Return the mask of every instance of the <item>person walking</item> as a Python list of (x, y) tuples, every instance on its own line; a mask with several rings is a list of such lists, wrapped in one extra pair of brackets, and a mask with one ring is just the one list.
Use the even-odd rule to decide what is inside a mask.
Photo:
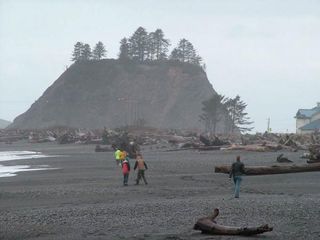
[(139, 181), (141, 180), (141, 177), (146, 185), (148, 184), (145, 177), (145, 170), (148, 169), (147, 165), (142, 157), (142, 155), (138, 153), (136, 157), (136, 160), (134, 168), (135, 171), (138, 167), (137, 179), (136, 180), (136, 185), (139, 185)]
[(244, 174), (244, 165), (240, 160), (240, 156), (237, 156), (236, 158), (236, 162), (235, 162), (232, 164), (229, 176), (229, 178), (233, 177), (233, 180), (235, 185), (235, 189), (234, 194), (235, 194), (235, 198), (239, 198), (240, 189), (240, 185), (242, 180), (242, 174)]
[(122, 168), (123, 178), (124, 176), (123, 180), (123, 184), (124, 186), (128, 186), (128, 182), (130, 170), (130, 164), (127, 158), (124, 160), (123, 160), (121, 164)]
[(114, 145), (112, 146), (115, 152), (114, 151), (114, 155), (117, 165), (121, 166), (121, 158), (120, 160), (121, 156), (121, 150), (117, 147)]

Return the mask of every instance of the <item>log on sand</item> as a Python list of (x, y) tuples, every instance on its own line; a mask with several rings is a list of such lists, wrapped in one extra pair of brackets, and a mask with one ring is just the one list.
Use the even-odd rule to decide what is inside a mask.
[(204, 151), (216, 150), (220, 150), (221, 148), (221, 146), (198, 146), (200, 147), (196, 148), (197, 150)]
[(272, 231), (274, 229), (266, 224), (258, 227), (238, 227), (221, 225), (216, 222), (215, 219), (219, 214), (219, 209), (216, 208), (211, 216), (207, 217), (201, 218), (197, 221), (193, 228), (195, 230), (199, 230), (203, 233), (205, 234), (220, 235), (247, 235), (245, 236), (260, 234), (266, 232)]
[[(303, 172), (320, 171), (320, 163), (313, 163), (314, 164), (293, 165), (287, 165), (259, 166), (255, 166), (245, 167), (245, 175), (260, 175), (277, 174), (294, 173)], [(215, 168), (215, 172), (218, 173), (222, 173), (229, 174), (231, 166), (222, 165), (220, 166), (216, 166)]]

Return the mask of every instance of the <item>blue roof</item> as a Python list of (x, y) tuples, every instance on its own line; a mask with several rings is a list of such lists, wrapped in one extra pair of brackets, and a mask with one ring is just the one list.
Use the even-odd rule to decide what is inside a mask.
[(315, 114), (320, 113), (320, 107), (314, 107), (316, 108), (308, 109), (299, 109), (296, 115), (296, 118), (310, 118)]
[(320, 119), (316, 120), (310, 123), (305, 125), (305, 126), (299, 128), (302, 130), (314, 130), (319, 129), (320, 131)]

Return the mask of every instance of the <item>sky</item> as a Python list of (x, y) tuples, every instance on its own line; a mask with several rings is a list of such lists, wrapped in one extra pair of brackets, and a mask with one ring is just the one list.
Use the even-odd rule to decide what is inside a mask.
[(171, 51), (181, 38), (186, 38), (192, 43), (204, 61), (208, 78), (214, 89), (220, 94), (230, 97), (240, 96), (247, 105), (246, 111), (253, 122), (254, 132), (265, 132), (269, 118), (272, 132), (295, 132), (295, 114), (299, 108), (313, 108), (320, 99), (320, 1), (316, 0), (204, 0), (198, 1), (192, 0), (79, 0), (75, 1), (55, 0), (0, 0), (0, 119), (11, 120), (26, 111), (63, 72), (71, 63), (71, 56), (74, 44), (78, 41), (89, 43), (92, 47), (99, 41), (103, 42), (107, 50), (107, 58), (117, 58), (120, 40), (124, 37), (130, 37), (140, 25), (150, 32), (160, 28), (171, 42)]

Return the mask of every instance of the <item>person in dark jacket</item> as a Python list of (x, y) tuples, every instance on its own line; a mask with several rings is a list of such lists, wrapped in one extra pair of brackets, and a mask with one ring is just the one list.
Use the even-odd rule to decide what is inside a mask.
[(136, 157), (136, 160), (134, 168), (135, 171), (138, 167), (138, 172), (136, 181), (136, 185), (138, 185), (140, 180), (141, 180), (141, 177), (146, 185), (147, 184), (148, 184), (145, 177), (145, 170), (148, 169), (147, 165), (142, 157), (142, 155), (138, 153)]
[(124, 186), (128, 186), (128, 181), (130, 170), (130, 164), (127, 158), (126, 159), (122, 161), (121, 166), (122, 164), (122, 170), (124, 178), (123, 183)]
[(233, 179), (235, 186), (235, 198), (239, 198), (240, 189), (240, 185), (242, 180), (242, 174), (244, 174), (244, 165), (240, 160), (240, 156), (237, 156), (236, 160), (237, 161), (232, 164), (229, 176), (229, 178), (233, 177)]

